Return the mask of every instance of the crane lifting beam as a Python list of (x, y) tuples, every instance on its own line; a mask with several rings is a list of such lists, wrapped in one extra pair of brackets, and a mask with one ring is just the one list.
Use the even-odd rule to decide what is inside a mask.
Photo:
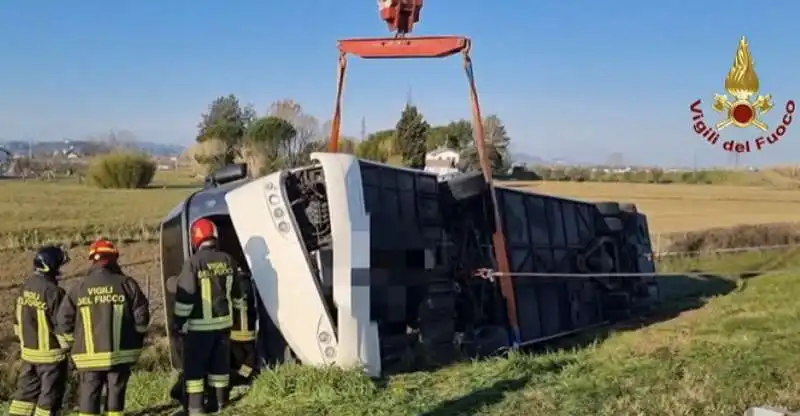
[(470, 45), (470, 38), (456, 36), (432, 36), (428, 37), (403, 37), (381, 38), (361, 38), (341, 40), (337, 44), (342, 53), (355, 55), (365, 59), (392, 59), (415, 58), (444, 58), (469, 49)]
[(340, 51), (335, 109), (332, 119), (329, 146), (329, 152), (338, 152), (342, 113), (342, 100), (347, 63), (347, 55), (351, 54), (366, 59), (442, 58), (462, 53), (469, 89), (472, 107), (474, 138), (482, 172), (487, 184), (493, 204), (495, 231), (492, 236), (496, 269), (499, 273), (500, 290), (505, 301), (508, 321), (512, 335), (512, 345), (518, 345), (520, 339), (519, 324), (515, 291), (511, 280), (506, 238), (498, 205), (486, 145), (484, 128), (470, 54), (471, 42), (468, 37), (455, 36), (407, 37), (419, 17), (423, 4), (423, 0), (378, 0), (380, 16), (395, 33), (395, 37), (383, 38), (358, 38), (341, 40), (337, 43)]

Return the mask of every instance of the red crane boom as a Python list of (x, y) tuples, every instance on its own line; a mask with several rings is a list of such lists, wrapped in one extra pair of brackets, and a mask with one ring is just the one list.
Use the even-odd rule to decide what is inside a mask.
[(338, 47), (340, 51), (336, 101), (331, 127), (329, 152), (337, 152), (339, 147), (342, 107), (342, 100), (348, 53), (366, 59), (441, 58), (448, 57), (460, 52), (463, 56), (465, 72), (468, 80), (472, 109), (474, 136), (483, 175), (490, 191), (494, 209), (495, 231), (493, 235), (494, 254), (496, 263), (495, 270), (501, 273), (499, 279), (501, 292), (506, 302), (506, 309), (515, 344), (519, 342), (520, 336), (514, 287), (511, 281), (506, 239), (498, 206), (485, 141), (485, 135), (470, 54), (471, 39), (461, 36), (443, 36), (413, 37), (407, 36), (419, 20), (424, 0), (378, 0), (379, 13), (395, 36), (384, 38), (357, 38), (338, 40)]

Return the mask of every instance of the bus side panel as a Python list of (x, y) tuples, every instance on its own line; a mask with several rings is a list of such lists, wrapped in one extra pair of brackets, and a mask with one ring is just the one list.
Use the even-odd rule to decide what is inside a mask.
[(551, 337), (601, 322), (601, 296), (594, 282), (584, 278), (569, 277), (568, 274), (577, 273), (577, 259), (579, 252), (592, 242), (596, 235), (595, 224), (595, 207), (589, 203), (536, 194), (508, 188), (497, 187), (497, 198), (507, 239), (511, 273), (552, 273), (547, 277), (513, 277), (514, 282), (522, 343)]

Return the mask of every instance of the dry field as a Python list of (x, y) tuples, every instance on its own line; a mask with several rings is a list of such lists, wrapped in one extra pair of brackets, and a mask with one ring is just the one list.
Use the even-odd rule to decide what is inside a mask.
[(168, 173), (159, 172), (154, 183), (150, 188), (141, 190), (100, 190), (69, 180), (61, 180), (56, 182), (7, 180), (0, 181), (0, 228), (0, 249), (13, 248), (30, 248), (46, 241), (79, 244), (92, 239), (98, 235), (104, 235), (119, 240), (148, 240), (157, 239), (157, 223), (197, 186), (186, 183), (185, 177)]
[[(0, 181), (0, 219), (0, 249), (15, 248), (31, 248), (47, 240), (79, 245), (99, 235), (127, 241), (157, 240), (157, 223), (197, 186), (186, 175), (159, 172), (154, 185), (146, 190), (99, 190), (72, 182)], [(800, 190), (791, 190), (774, 187), (703, 185), (666, 185), (611, 183), (545, 182), (514, 182), (509, 185), (547, 194), (593, 201), (605, 201), (612, 200), (635, 203), (648, 215), (652, 234), (661, 234), (744, 224), (756, 224), (800, 221)]]
[(757, 224), (800, 221), (800, 190), (789, 190), (766, 187), (710, 185), (686, 185), (676, 184), (664, 185), (619, 183), (557, 182), (528, 182), (526, 183), (514, 183), (514, 187), (519, 187), (546, 194), (593, 201), (618, 201), (635, 203), (641, 211), (647, 214), (651, 233), (656, 234), (691, 231), (708, 228), (727, 227), (744, 224)]

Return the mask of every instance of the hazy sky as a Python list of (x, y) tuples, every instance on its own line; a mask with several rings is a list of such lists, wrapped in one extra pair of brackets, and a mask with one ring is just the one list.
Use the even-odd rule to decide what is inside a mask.
[[(689, 104), (701, 97), (708, 117), (713, 123), (720, 119), (709, 107), (714, 93), (724, 93), (724, 78), (731, 65), (739, 38), (745, 34), (750, 42), (763, 92), (774, 95), (776, 108), (763, 118), (773, 129), (778, 125), (786, 100), (800, 97), (799, 3), (787, 0), (757, 2), (732, 0), (678, 1), (645, 1), (442, 0), (426, 2), (419, 34), (465, 34), (473, 37), (475, 68), (485, 114), (496, 113), (505, 121), (516, 150), (548, 158), (566, 156), (573, 159), (601, 161), (611, 152), (622, 152), (629, 162), (675, 164), (725, 164), (734, 160), (720, 148), (705, 143), (692, 132)], [(130, 130), (141, 140), (186, 143), (193, 141), (199, 116), (215, 96), (234, 93), (263, 112), (271, 101), (286, 97), (297, 99), (308, 111), (323, 120), (330, 118), (334, 97), (338, 38), (383, 36), (388, 33), (377, 15), (376, 1), (338, 0), (275, 1), (239, 0), (99, 1), (11, 0), (0, 11), (0, 138), (76, 139), (110, 129)], [(471, 115), (460, 57), (435, 61), (350, 61), (345, 98), (345, 133), (358, 137), (363, 116), (370, 131), (394, 125), (410, 88), (414, 101), (433, 124)], [(793, 163), (800, 161), (800, 126), (798, 122), (778, 144), (740, 157), (740, 164)], [(758, 130), (724, 129), (724, 137), (742, 139), (757, 137)]]

